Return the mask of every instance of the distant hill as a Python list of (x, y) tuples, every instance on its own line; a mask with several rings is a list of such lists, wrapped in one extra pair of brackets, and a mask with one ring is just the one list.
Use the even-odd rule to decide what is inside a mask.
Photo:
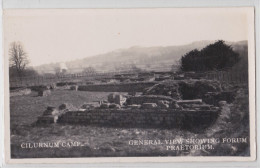
[[(184, 54), (194, 49), (198, 49), (199, 50), (212, 43), (215, 41), (198, 41), (185, 45), (160, 47), (162, 46), (152, 47), (144, 47), (134, 46), (129, 48), (116, 50), (106, 53), (80, 59), (68, 62), (65, 63), (70, 73), (81, 72), (84, 68), (91, 67), (98, 71), (102, 71), (106, 72), (111, 71), (119, 71), (131, 69), (133, 67), (135, 67), (146, 70), (163, 70), (170, 69), (172, 65), (176, 64)], [(234, 50), (240, 54), (242, 58), (247, 60), (247, 41), (240, 41), (238, 42), (227, 42), (227, 44), (232, 46)], [(55, 63), (51, 64), (46, 64), (39, 66), (33, 68), (40, 73), (54, 73), (56, 68), (60, 66), (60, 63)]]

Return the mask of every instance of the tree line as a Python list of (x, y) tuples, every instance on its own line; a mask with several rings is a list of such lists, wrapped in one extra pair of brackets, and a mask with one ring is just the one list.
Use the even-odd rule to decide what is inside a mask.
[(232, 47), (226, 44), (223, 40), (219, 40), (213, 44), (211, 44), (200, 50), (200, 51), (196, 49), (189, 52), (182, 56), (180, 62), (181, 62), (180, 69), (180, 70), (185, 71), (196, 71), (194, 72), (203, 71), (226, 70), (227, 70), (234, 66), (239, 60), (239, 54), (233, 51)]

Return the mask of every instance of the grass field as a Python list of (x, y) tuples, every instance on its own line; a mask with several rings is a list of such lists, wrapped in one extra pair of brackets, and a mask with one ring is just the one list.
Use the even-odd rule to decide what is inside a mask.
[[(240, 134), (235, 136), (248, 136), (248, 128), (244, 128), (241, 132), (241, 128), (231, 122), (224, 122), (225, 116), (221, 118), (217, 121), (218, 125), (214, 125), (206, 130), (202, 133), (198, 134), (186, 131), (175, 129), (154, 129), (132, 128), (112, 128), (92, 126), (70, 125), (52, 124), (45, 126), (36, 126), (33, 124), (37, 121), (37, 117), (42, 115), (47, 106), (51, 105), (57, 107), (63, 103), (70, 103), (77, 107), (81, 106), (84, 102), (88, 102), (100, 100), (106, 100), (107, 96), (110, 92), (91, 92), (63, 90), (54, 90), (50, 96), (44, 97), (39, 97), (36, 92), (32, 92), (30, 95), (20, 96), (15, 96), (10, 98), (11, 128), (11, 156), (14, 158), (34, 158), (57, 157), (72, 157), (115, 156), (196, 156), (229, 155), (248, 155), (246, 151), (250, 145), (248, 144), (241, 145), (236, 143), (234, 151), (234, 145), (223, 145), (215, 144), (216, 148), (209, 151), (205, 150), (166, 150), (166, 145), (139, 145), (133, 146), (128, 144), (130, 140), (159, 140), (185, 138), (208, 138), (229, 136), (232, 131), (240, 129)], [(84, 146), (76, 147), (57, 148), (27, 149), (21, 149), (21, 143), (50, 142), (62, 142), (75, 141), (79, 142)], [(232, 109), (239, 111), (239, 108), (243, 108), (240, 103), (239, 107), (232, 105)], [(241, 94), (240, 98), (245, 99), (244, 104), (247, 105), (246, 97)]]

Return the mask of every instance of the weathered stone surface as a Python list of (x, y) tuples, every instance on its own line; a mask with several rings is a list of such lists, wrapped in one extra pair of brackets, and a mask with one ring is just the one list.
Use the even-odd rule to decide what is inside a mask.
[(58, 122), (63, 123), (87, 124), (91, 124), (103, 126), (107, 125), (110, 126), (125, 127), (123, 126), (132, 127), (154, 127), (158, 128), (159, 127), (175, 128), (177, 127), (194, 129), (192, 128), (196, 127), (200, 127), (200, 126), (204, 127), (211, 124), (215, 121), (218, 116), (219, 112), (218, 110), (210, 110), (206, 111), (202, 110), (185, 110), (163, 109), (159, 110), (152, 105), (153, 108), (147, 109), (133, 109), (129, 108), (125, 109), (113, 109), (109, 108), (105, 109), (97, 109), (81, 111), (70, 111), (60, 116)]
[(137, 104), (133, 104), (131, 105), (127, 105), (128, 108), (134, 109), (138, 109), (142, 106)]
[(51, 94), (51, 91), (49, 90), (41, 90), (39, 91), (38, 92), (38, 96), (47, 96)]
[(179, 100), (176, 102), (180, 105), (187, 104), (202, 104), (202, 99), (195, 99), (193, 100)]
[(57, 122), (59, 117), (58, 116), (50, 115), (45, 115), (47, 116), (42, 116), (38, 117), (38, 119), (37, 123), (40, 124), (47, 124), (56, 123)]
[(59, 113), (59, 111), (55, 108), (56, 107), (48, 106), (46, 110), (43, 112), (43, 116), (56, 115), (60, 114)]
[(54, 90), (55, 89), (57, 88), (56, 83), (52, 83), (51, 85), (50, 83), (50, 89)]
[(109, 103), (114, 103), (115, 96), (116, 95), (112, 93), (108, 95), (107, 99)]
[(37, 123), (40, 124), (46, 124), (55, 123), (57, 122), (60, 115), (61, 114), (59, 110), (52, 106), (48, 106), (46, 110), (44, 111), (42, 116), (38, 117)]
[(72, 86), (70, 86), (70, 90), (73, 90), (78, 91), (78, 86), (76, 85)]
[(122, 95), (118, 94), (111, 93), (113, 94), (109, 94), (108, 97), (108, 101), (109, 103), (113, 103), (117, 104), (122, 105), (126, 102), (126, 98)]
[(126, 101), (126, 98), (124, 96), (120, 95), (115, 95), (114, 102), (115, 103), (119, 105), (123, 105)]

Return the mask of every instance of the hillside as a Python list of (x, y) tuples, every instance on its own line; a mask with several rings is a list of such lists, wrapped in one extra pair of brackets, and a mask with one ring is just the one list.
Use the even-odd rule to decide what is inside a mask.
[[(186, 45), (176, 46), (169, 46), (163, 47), (159, 46), (155, 47), (142, 47), (136, 46), (124, 49), (120, 49), (116, 50), (106, 53), (72, 61), (66, 63), (69, 72), (72, 73), (77, 72), (81, 72), (84, 68), (89, 67), (93, 67), (95, 70), (100, 71), (108, 72), (109, 71), (120, 71), (130, 69), (133, 67), (135, 67), (147, 70), (165, 70), (170, 69), (172, 65), (177, 63), (181, 56), (193, 49), (201, 49), (215, 41), (198, 41)], [(227, 44), (232, 45), (233, 49), (237, 52), (243, 57), (243, 61), (247, 60), (247, 41), (242, 41), (238, 42), (227, 42)], [(60, 63), (54, 63), (52, 64), (45, 64), (40, 66), (34, 67), (37, 72), (44, 73), (55, 73), (55, 68), (59, 67)]]

